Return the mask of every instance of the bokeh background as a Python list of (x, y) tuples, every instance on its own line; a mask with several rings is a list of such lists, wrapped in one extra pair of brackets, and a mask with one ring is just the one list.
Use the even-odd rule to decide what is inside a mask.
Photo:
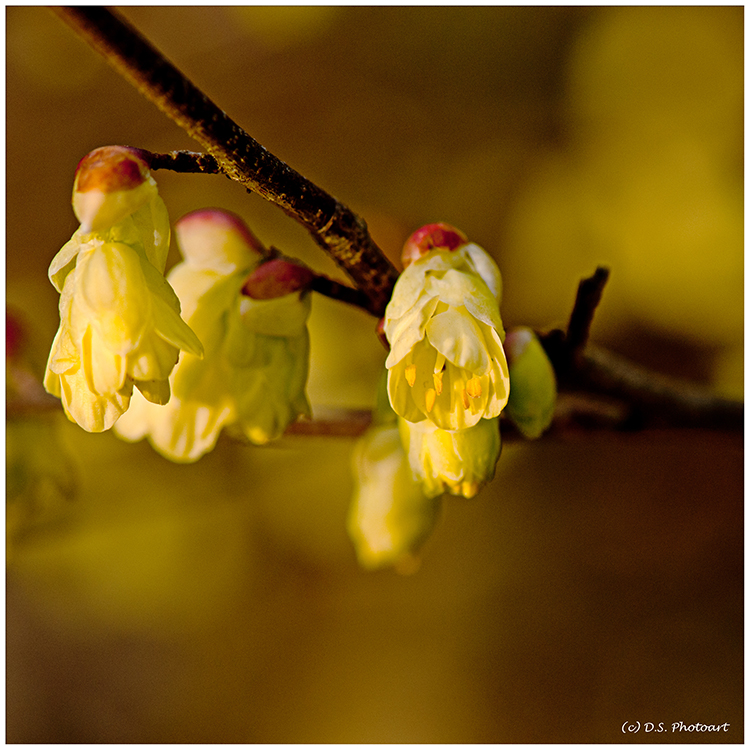
[[(252, 743), (743, 742), (743, 449), (742, 436), (682, 430), (625, 434), (581, 434), (506, 445), (493, 483), (470, 502), (452, 497), (414, 575), (361, 571), (345, 532), (353, 439), (291, 436), (261, 450), (223, 437), (214, 452), (190, 467), (171, 464), (149, 448), (83, 432), (55, 410), (8, 420), (7, 740), (11, 742)], [(423, 223), (447, 220), (495, 256), (504, 276), (503, 321), (545, 327), (565, 323), (579, 279), (604, 262), (612, 275), (594, 325), (593, 339), (644, 364), (743, 397), (743, 8), (381, 7), (166, 7), (123, 8), (123, 14), (259, 142), (365, 217), (377, 242), (395, 262), (405, 237)], [(56, 16), (42, 7), (8, 7), (7, 12), (7, 303), (24, 330), (18, 362), (39, 380), (57, 324), (57, 295), (45, 276), (48, 263), (77, 227), (69, 200), (76, 162), (97, 145), (124, 144), (162, 151), (198, 146), (114, 72)], [(313, 349), (309, 393), (314, 409), (329, 406), (369, 408), (385, 355), (367, 315), (316, 296), (311, 326)], [(240, 213), (263, 241), (340, 278), (306, 233), (279, 210), (222, 177), (155, 173), (173, 220), (198, 207), (217, 206)], [(648, 722), (730, 724), (728, 733), (705, 735), (646, 732)], [(642, 723), (639, 734), (622, 734), (623, 723)]]

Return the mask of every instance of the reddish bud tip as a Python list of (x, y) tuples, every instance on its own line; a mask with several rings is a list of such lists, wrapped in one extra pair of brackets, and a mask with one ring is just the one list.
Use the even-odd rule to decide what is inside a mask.
[(16, 313), (10, 310), (6, 310), (6, 358), (12, 359), (20, 355), (25, 347), (27, 336), (25, 327)]
[(506, 334), (503, 346), (509, 365), (518, 360), (534, 338), (534, 334), (531, 328), (521, 326), (515, 328), (509, 329)]
[(105, 193), (134, 189), (143, 183), (148, 178), (149, 169), (142, 150), (123, 146), (106, 146), (95, 149), (81, 159), (76, 169), (75, 188), (76, 192), (86, 192), (92, 190), (99, 190)]
[(260, 264), (247, 279), (242, 290), (243, 294), (257, 300), (271, 299), (283, 296), (299, 290), (308, 288), (312, 282), (314, 275), (307, 267), (279, 258)]
[(385, 333), (385, 318), (380, 318), (376, 327), (376, 334), (378, 338), (386, 349), (386, 350), (390, 350), (390, 345), (388, 341), (387, 337)]
[(268, 252), (262, 243), (253, 233), (242, 218), (232, 212), (215, 208), (206, 208), (194, 211), (184, 216), (176, 222), (175, 227), (178, 234), (183, 231), (190, 232), (194, 228), (210, 227), (218, 231), (224, 230), (238, 234), (253, 249), (264, 256)]
[(468, 238), (459, 230), (449, 224), (440, 222), (426, 225), (415, 231), (407, 240), (402, 251), (402, 262), (405, 267), (414, 261), (433, 250), (453, 251), (468, 242)]

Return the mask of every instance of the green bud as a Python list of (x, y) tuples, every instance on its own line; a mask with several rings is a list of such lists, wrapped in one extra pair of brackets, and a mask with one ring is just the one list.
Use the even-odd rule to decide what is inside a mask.
[(510, 394), (505, 411), (507, 415), (525, 437), (533, 439), (539, 437), (549, 426), (552, 420), (557, 396), (556, 380), (553, 367), (534, 331), (527, 327), (519, 327), (509, 331), (506, 336), (505, 348), (509, 363), (510, 383)]

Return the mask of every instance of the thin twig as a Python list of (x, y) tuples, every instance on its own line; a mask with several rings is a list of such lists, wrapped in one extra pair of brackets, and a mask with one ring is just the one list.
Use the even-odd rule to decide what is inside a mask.
[(604, 288), (609, 278), (609, 269), (599, 266), (592, 277), (581, 280), (573, 309), (570, 316), (565, 338), (571, 359), (575, 359), (584, 349), (588, 340), (594, 315), (602, 296)]
[(365, 221), (340, 202), (266, 150), (216, 105), (131, 26), (106, 8), (81, 6), (56, 8), (56, 12), (99, 52), (135, 87), (181, 127), (215, 158), (220, 169), (226, 176), (275, 204), (308, 229), (315, 240), (352, 279), (356, 286), (365, 293), (369, 301), (368, 309), (378, 317), (382, 315), (397, 277), (397, 271), (369, 235)]
[(561, 389), (585, 395), (594, 402), (597, 395), (608, 397), (608, 423), (610, 427), (630, 429), (663, 426), (742, 430), (744, 426), (744, 403), (718, 397), (708, 389), (694, 384), (661, 375), (599, 347), (587, 345), (593, 317), (609, 276), (608, 268), (599, 267), (592, 276), (580, 282), (566, 332), (556, 329), (538, 335), (553, 365)]
[(365, 309), (368, 309), (368, 300), (365, 294), (359, 290), (340, 283), (323, 275), (316, 274), (313, 278), (311, 289), (320, 294), (339, 301)]
[(720, 397), (706, 388), (651, 371), (602, 348), (588, 346), (576, 368), (574, 376), (577, 388), (592, 394), (605, 394), (609, 397), (618, 399), (628, 405), (628, 416), (624, 426), (631, 428), (663, 426), (739, 430), (744, 429), (744, 403)]

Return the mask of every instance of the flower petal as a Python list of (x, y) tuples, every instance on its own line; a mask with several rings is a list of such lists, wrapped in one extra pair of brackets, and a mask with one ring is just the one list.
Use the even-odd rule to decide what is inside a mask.
[(48, 272), (49, 279), (58, 292), (62, 292), (65, 281), (68, 275), (75, 267), (75, 262), (79, 252), (83, 249), (89, 249), (90, 243), (82, 243), (80, 239), (80, 233), (77, 231), (65, 245), (60, 249), (51, 262)]
[(424, 338), (427, 323), (435, 311), (439, 303), (438, 297), (425, 294), (400, 318), (390, 323), (386, 323), (386, 336), (391, 344), (391, 350), (386, 361), (386, 367), (391, 367), (403, 359), (414, 346)]
[(99, 247), (79, 255), (76, 281), (75, 300), (90, 324), (96, 328), (105, 346), (113, 352), (125, 355), (135, 348), (142, 336), (151, 316), (151, 300), (141, 268), (141, 263), (137, 253), (130, 247), (121, 243), (105, 243)]
[(431, 318), (426, 326), (426, 333), (429, 341), (447, 360), (460, 367), (468, 370), (472, 373), (480, 375), (486, 373), (489, 368), (489, 358), (484, 336), (480, 327), (464, 307), (457, 307), (438, 314)]

